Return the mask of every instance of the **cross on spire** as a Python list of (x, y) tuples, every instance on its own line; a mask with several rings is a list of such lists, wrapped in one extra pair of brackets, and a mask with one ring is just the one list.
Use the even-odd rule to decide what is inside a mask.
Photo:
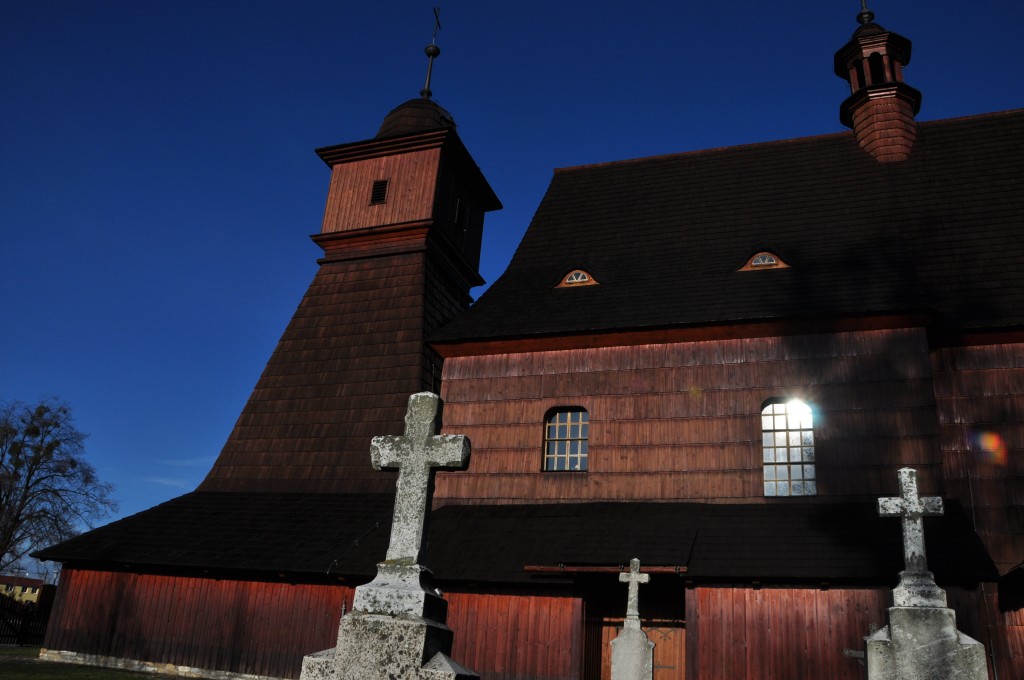
[(899, 516), (902, 520), (902, 530), (905, 564), (905, 572), (927, 572), (927, 562), (925, 553), (923, 517), (942, 515), (944, 511), (942, 497), (918, 497), (917, 472), (911, 468), (903, 468), (898, 471), (899, 476), (900, 496), (878, 498), (879, 515), (883, 517)]
[(464, 435), (435, 435), (439, 400), (436, 394), (424, 392), (410, 395), (405, 422), (405, 434), (401, 436), (378, 436), (373, 438), (371, 445), (371, 461), (375, 469), (398, 468), (399, 472), (396, 488), (395, 506), (390, 541), (386, 559), (418, 563), (426, 527), (426, 520), (432, 478), (435, 468), (455, 468), (465, 466), (469, 459), (470, 443)]
[(640, 574), (640, 563), (638, 558), (633, 558), (630, 562), (630, 572), (619, 573), (619, 581), (625, 583), (629, 584), (627, 604), (627, 613), (624, 625), (625, 628), (629, 628), (640, 629), (640, 622), (638, 604), (639, 595), (638, 590), (640, 584), (648, 583), (650, 579), (650, 574)]

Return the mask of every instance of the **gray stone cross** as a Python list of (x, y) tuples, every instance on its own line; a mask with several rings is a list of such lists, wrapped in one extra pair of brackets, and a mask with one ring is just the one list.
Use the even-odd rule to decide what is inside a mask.
[(378, 436), (373, 438), (371, 445), (371, 461), (375, 469), (398, 468), (399, 472), (396, 488), (395, 505), (390, 542), (386, 557), (388, 561), (399, 560), (415, 564), (419, 561), (425, 530), (425, 522), (434, 467), (464, 467), (470, 457), (470, 442), (464, 435), (435, 435), (439, 397), (429, 391), (410, 395), (405, 422), (405, 434), (401, 436)]
[(901, 468), (899, 474), (900, 497), (878, 498), (879, 515), (883, 517), (901, 516), (902, 522), (902, 529), (905, 563), (905, 571), (910, 572), (927, 572), (924, 538), (924, 530), (922, 517), (942, 515), (944, 511), (942, 497), (919, 497), (918, 492), (916, 471), (911, 468)]
[(640, 563), (637, 558), (633, 558), (630, 562), (630, 570), (628, 573), (624, 572), (619, 574), (619, 578), (620, 582), (629, 583), (628, 597), (627, 602), (627, 614), (624, 624), (624, 628), (629, 628), (640, 629), (640, 622), (638, 605), (639, 595), (638, 590), (639, 584), (649, 582), (650, 574), (640, 574)]

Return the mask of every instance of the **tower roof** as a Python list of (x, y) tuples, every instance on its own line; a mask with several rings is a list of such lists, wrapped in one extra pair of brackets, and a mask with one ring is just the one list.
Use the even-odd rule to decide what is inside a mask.
[(451, 114), (435, 102), (423, 97), (409, 100), (400, 105), (387, 114), (375, 138), (379, 139), (442, 129), (456, 129), (456, 124)]

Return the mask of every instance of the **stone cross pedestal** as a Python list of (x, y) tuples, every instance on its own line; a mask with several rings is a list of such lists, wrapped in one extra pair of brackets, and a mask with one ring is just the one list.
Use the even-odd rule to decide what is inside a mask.
[(868, 680), (933, 680), (949, 678), (964, 680), (988, 680), (984, 646), (957, 630), (954, 611), (946, 607), (946, 595), (927, 568), (922, 517), (943, 514), (942, 498), (936, 497), (919, 497), (915, 469), (904, 468), (899, 471), (900, 497), (879, 498), (878, 505), (880, 517), (901, 517), (905, 569), (900, 574), (900, 582), (893, 592), (894, 606), (889, 609), (889, 624), (866, 638)]
[(640, 561), (635, 558), (630, 561), (630, 572), (619, 573), (619, 580), (628, 584), (627, 612), (623, 628), (617, 637), (611, 641), (612, 653), (611, 674), (612, 680), (652, 680), (653, 672), (653, 649), (655, 645), (642, 630), (638, 605), (640, 584), (649, 582), (651, 576), (640, 573)]
[(399, 468), (390, 542), (385, 561), (378, 564), (378, 573), (374, 580), (356, 588), (352, 610), (341, 619), (337, 648), (304, 657), (301, 680), (466, 680), (479, 676), (448, 658), (452, 644), (452, 631), (446, 626), (447, 602), (423, 581), (430, 571), (418, 563), (425, 534), (434, 470), (440, 467), (463, 467), (469, 462), (470, 444), (466, 437), (459, 435), (437, 435), (438, 396), (424, 391), (410, 397), (403, 436), (377, 436), (371, 442), (371, 461), (376, 469)]

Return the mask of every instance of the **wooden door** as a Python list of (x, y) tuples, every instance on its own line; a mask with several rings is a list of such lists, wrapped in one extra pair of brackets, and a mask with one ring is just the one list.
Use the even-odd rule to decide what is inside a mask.
[[(653, 652), (653, 680), (685, 680), (685, 625), (682, 620), (670, 619), (641, 619), (642, 628), (655, 646)], [(585, 677), (589, 680), (611, 680), (611, 642), (618, 634), (623, 624), (622, 617), (601, 617), (603, 618), (588, 620), (586, 640), (589, 663), (586, 669)]]

